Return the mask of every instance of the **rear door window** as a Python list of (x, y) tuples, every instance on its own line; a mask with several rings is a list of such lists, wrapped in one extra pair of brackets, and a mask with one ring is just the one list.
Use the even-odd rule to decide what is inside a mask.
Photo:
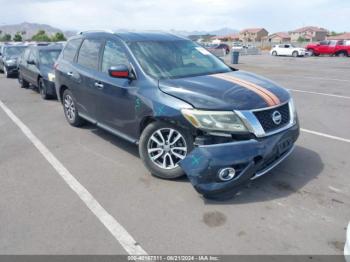
[(127, 56), (121, 43), (111, 40), (107, 40), (105, 46), (103, 54), (102, 65), (102, 72), (108, 73), (108, 71), (110, 67), (122, 64), (128, 65), (129, 64)]
[(79, 48), (80, 44), (82, 40), (80, 39), (74, 39), (72, 40), (71, 40), (67, 43), (65, 48), (63, 52), (63, 58), (68, 61), (73, 62), (78, 48)]
[(102, 44), (102, 40), (92, 39), (85, 39), (81, 46), (78, 57), (77, 63), (87, 68), (95, 70), (98, 70), (99, 60), (99, 55)]

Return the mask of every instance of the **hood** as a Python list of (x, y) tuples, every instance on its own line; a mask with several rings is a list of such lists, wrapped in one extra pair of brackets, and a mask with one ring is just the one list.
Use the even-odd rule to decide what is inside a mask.
[(190, 104), (195, 108), (199, 109), (216, 110), (249, 110), (274, 106), (287, 101), (290, 97), (288, 92), (273, 82), (267, 79), (248, 72), (240, 71), (233, 72), (176, 79), (165, 79), (159, 81), (159, 87), (163, 92), (182, 100)]

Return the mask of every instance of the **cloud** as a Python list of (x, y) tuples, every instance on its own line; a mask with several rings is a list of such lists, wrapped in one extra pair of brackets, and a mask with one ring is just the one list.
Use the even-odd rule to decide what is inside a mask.
[(26, 21), (30, 22), (47, 23), (65, 29), (76, 29), (81, 30), (102, 28), (112, 29), (167, 30), (171, 29), (186, 30), (211, 30), (226, 27), (241, 29), (247, 27), (266, 27), (270, 32), (290, 30), (305, 25), (319, 25), (333, 30), (344, 31), (350, 28), (346, 28), (350, 5), (349, 0), (324, 0), (292, 1), (282, 2), (278, 0), (247, 0), (243, 1), (231, 0), (177, 0), (173, 1), (163, 0), (135, 0), (131, 1), (119, 0), (41, 0), (21, 1), (17, 0), (7, 1), (0, 0), (0, 6), (5, 6), (6, 10), (2, 12), (0, 23), (16, 23)]

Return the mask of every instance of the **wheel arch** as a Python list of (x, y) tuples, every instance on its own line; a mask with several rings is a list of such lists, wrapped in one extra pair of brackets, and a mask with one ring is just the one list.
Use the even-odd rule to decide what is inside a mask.
[(61, 87), (60, 85), (59, 92), (59, 99), (61, 102), (62, 104), (63, 102), (63, 94), (65, 90), (69, 89), (67, 86), (63, 85)]

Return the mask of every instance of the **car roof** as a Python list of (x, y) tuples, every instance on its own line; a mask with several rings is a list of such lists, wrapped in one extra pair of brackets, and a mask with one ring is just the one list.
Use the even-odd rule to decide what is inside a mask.
[(169, 33), (159, 32), (127, 32), (123, 31), (119, 32), (115, 32), (91, 31), (87, 31), (85, 32), (81, 32), (80, 35), (89, 36), (107, 36), (114, 35), (118, 37), (122, 40), (127, 42), (146, 41), (170, 41), (183, 40), (187, 40), (187, 38), (180, 36), (174, 35)]

